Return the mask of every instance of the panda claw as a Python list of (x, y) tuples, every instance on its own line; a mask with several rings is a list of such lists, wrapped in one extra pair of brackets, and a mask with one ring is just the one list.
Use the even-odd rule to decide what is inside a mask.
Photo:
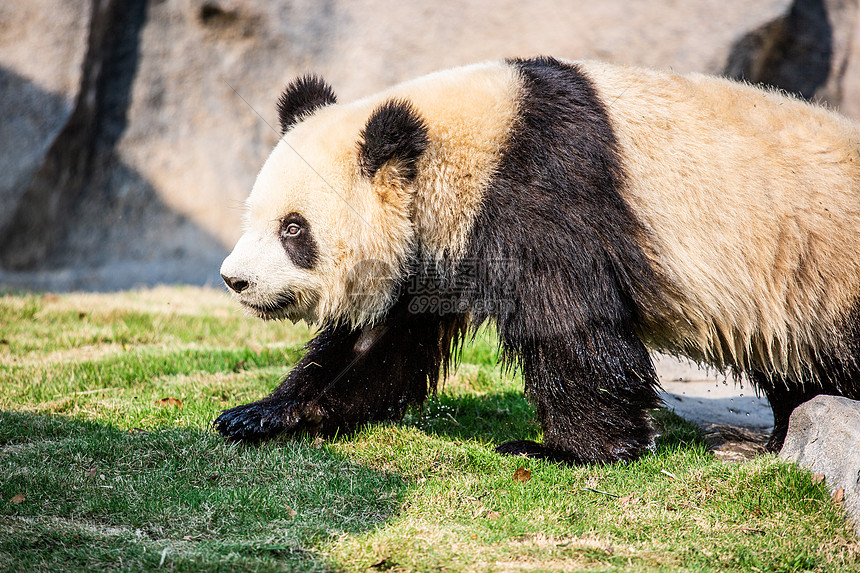
[(218, 432), (227, 438), (244, 441), (252, 441), (274, 436), (289, 429), (290, 425), (276, 406), (263, 404), (256, 402), (235, 407), (224, 411), (214, 420), (213, 425)]
[(319, 407), (295, 402), (283, 403), (276, 403), (261, 401), (238, 406), (224, 411), (213, 421), (213, 426), (219, 433), (228, 438), (241, 441), (256, 441), (273, 437), (282, 433), (304, 429), (313, 432), (314, 428), (319, 425), (323, 418), (323, 413)]

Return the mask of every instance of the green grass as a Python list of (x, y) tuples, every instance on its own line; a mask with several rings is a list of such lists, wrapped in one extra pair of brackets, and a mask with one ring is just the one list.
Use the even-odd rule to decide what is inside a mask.
[[(823, 484), (815, 484), (808, 474), (769, 455), (742, 464), (727, 464), (711, 456), (696, 430), (669, 412), (654, 413), (662, 434), (656, 451), (629, 465), (571, 467), (495, 455), (491, 445), (510, 439), (541, 439), (530, 405), (523, 399), (520, 379), (502, 376), (496, 365), (493, 338), (484, 333), (464, 351), (461, 366), (423, 410), (411, 410), (401, 423), (373, 425), (334, 440), (285, 439), (254, 446), (225, 443), (209, 426), (219, 410), (265, 395), (298, 356), (311, 333), (304, 327), (246, 319), (224, 295), (201, 288), (163, 288), (107, 295), (7, 295), (0, 298), (0, 570), (83, 571), (99, 570), (236, 571), (678, 571), (859, 571), (860, 545)], [(512, 479), (519, 465), (532, 471), (529, 482)]]

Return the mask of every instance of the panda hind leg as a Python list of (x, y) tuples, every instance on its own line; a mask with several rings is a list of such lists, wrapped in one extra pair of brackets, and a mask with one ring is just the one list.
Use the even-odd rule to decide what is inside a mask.
[(787, 432), (791, 413), (800, 405), (819, 395), (844, 396), (855, 400), (860, 399), (860, 355), (856, 358), (840, 359), (825, 355), (813, 366), (815, 375), (809, 374), (800, 379), (765, 373), (760, 371), (753, 371), (749, 373), (751, 380), (766, 396), (772, 408), (774, 419), (774, 430), (765, 448), (770, 452), (779, 452), (782, 448)]
[(649, 410), (658, 407), (661, 403), (656, 391), (657, 377), (648, 352), (631, 328), (618, 327), (592, 331), (586, 335), (572, 335), (525, 345), (520, 352), (527, 395), (535, 405), (543, 430), (544, 444), (531, 441), (511, 441), (497, 447), (496, 452), (575, 464), (624, 462), (636, 459), (645, 451), (653, 447), (654, 437)]
[(803, 384), (778, 375), (768, 374), (758, 371), (754, 371), (749, 374), (752, 381), (767, 398), (772, 409), (774, 420), (774, 428), (765, 447), (767, 452), (777, 452), (781, 450), (787, 433), (790, 415), (796, 407), (822, 393), (822, 389), (809, 383)]

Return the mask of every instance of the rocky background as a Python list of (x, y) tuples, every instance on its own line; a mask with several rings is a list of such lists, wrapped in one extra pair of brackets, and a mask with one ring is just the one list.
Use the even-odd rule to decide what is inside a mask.
[(371, 0), (3, 0), (0, 13), (0, 286), (58, 290), (81, 289), (104, 290), (173, 282), (217, 284), (219, 263), (240, 233), (241, 206), (263, 161), (276, 141), (274, 102), (284, 85), (300, 72), (318, 71), (332, 83), (343, 101), (365, 95), (395, 82), (438, 69), (492, 58), (549, 54), (572, 59), (591, 58), (689, 72), (727, 73), (820, 99), (854, 117), (860, 117), (860, 44), (856, 0), (672, 0), (595, 2), (491, 0), (435, 2)]

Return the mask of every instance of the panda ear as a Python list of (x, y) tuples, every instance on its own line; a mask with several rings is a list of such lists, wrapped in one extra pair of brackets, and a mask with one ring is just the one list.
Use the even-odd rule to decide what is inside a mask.
[(287, 132), (292, 126), (300, 122), (319, 108), (336, 102), (336, 97), (332, 88), (319, 76), (309, 74), (297, 78), (285, 88), (277, 103), (277, 108), (282, 135)]
[(417, 161), (427, 148), (429, 141), (427, 126), (409, 101), (392, 99), (381, 104), (371, 115), (361, 133), (361, 139), (359, 143), (359, 164), (362, 174), (371, 179), (384, 167), (391, 176), (404, 182), (411, 182), (417, 174)]

